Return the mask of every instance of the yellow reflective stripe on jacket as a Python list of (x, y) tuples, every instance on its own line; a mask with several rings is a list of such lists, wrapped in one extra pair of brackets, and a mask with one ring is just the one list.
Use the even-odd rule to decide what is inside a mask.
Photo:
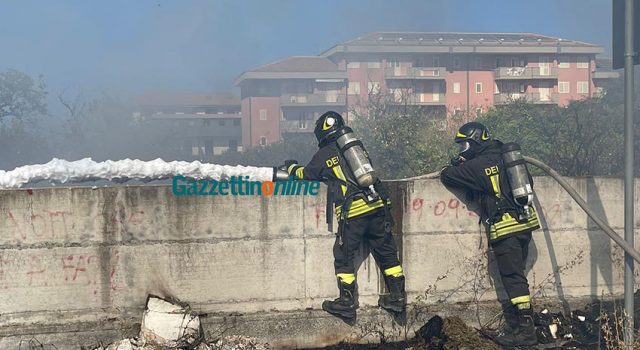
[(295, 172), (296, 178), (300, 180), (302, 180), (304, 177), (304, 167), (299, 167)]
[[(349, 210), (348, 211), (347, 218), (352, 218), (366, 213), (382, 207), (385, 205), (381, 198), (376, 201), (371, 203), (367, 203), (364, 199), (357, 199), (352, 202)], [(342, 206), (337, 206), (335, 209), (335, 213), (337, 217), (340, 217), (342, 210)], [(388, 199), (387, 204), (390, 204), (390, 201)]]
[(489, 237), (492, 241), (493, 240), (498, 238), (509, 234), (530, 231), (540, 228), (540, 225), (535, 210), (531, 208), (532, 213), (531, 217), (527, 222), (521, 223), (519, 222), (508, 214), (503, 215), (502, 220), (490, 226)]
[[(337, 178), (345, 182), (346, 182), (346, 178), (342, 170), (340, 165), (337, 165), (332, 168), (332, 169)], [(341, 188), (343, 195), (343, 197), (346, 193), (347, 189), (346, 185), (341, 184)]]

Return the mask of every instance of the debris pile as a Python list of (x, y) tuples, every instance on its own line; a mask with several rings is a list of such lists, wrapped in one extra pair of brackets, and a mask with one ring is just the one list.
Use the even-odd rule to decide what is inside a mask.
[(550, 313), (546, 308), (540, 312), (534, 315), (534, 322), (539, 343), (542, 344), (554, 344), (566, 349), (576, 348), (581, 349), (597, 349), (600, 335), (600, 318), (589, 315), (582, 310), (578, 310), (571, 313), (568, 318), (564, 316), (562, 312), (556, 313)]
[(228, 336), (207, 344), (198, 314), (192, 311), (189, 305), (178, 301), (168, 300), (154, 296), (149, 296), (147, 302), (141, 325), (141, 329), (138, 337), (131, 339), (125, 339), (111, 344), (106, 347), (100, 346), (92, 350), (169, 350), (173, 349), (204, 350), (242, 350), (246, 349), (257, 350), (269, 350), (268, 344), (260, 344), (257, 339), (243, 336)]
[(499, 346), (481, 335), (478, 331), (470, 327), (460, 318), (456, 316), (450, 317), (444, 319), (436, 315), (429, 320), (426, 324), (419, 329), (416, 333), (425, 343), (413, 347), (413, 349), (442, 350), (472, 349), (485, 350), (500, 350)]

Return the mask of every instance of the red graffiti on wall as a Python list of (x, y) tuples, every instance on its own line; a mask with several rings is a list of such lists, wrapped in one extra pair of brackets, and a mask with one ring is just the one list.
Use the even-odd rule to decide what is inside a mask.
[(14, 228), (17, 241), (25, 241), (31, 234), (36, 238), (42, 238), (46, 236), (53, 238), (67, 234), (67, 226), (66, 217), (72, 213), (68, 212), (55, 210), (43, 210), (30, 214), (28, 222), (21, 224), (19, 222), (20, 216), (15, 215), (10, 209), (7, 213), (9, 220)]
[[(93, 260), (97, 259), (97, 256), (93, 255), (68, 255), (62, 257), (62, 268), (64, 272), (64, 281), (75, 281), (86, 272), (89, 266)], [(95, 284), (95, 281), (92, 281), (85, 273), (84, 275), (87, 280), (87, 284)]]
[(420, 219), (422, 215), (422, 209), (424, 205), (424, 199), (422, 198), (416, 198), (412, 200), (412, 205), (411, 207), (414, 212), (418, 212), (418, 218)]
[(47, 270), (47, 266), (41, 254), (32, 254), (27, 260), (27, 270), (26, 274), (29, 279), (28, 285), (31, 286), (38, 285), (42, 285), (47, 286), (48, 282), (42, 277)]

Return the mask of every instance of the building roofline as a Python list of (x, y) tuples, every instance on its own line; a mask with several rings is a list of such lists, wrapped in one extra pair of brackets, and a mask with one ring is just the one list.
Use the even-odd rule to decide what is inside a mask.
[[(329, 57), (339, 53), (372, 53), (449, 52), (508, 53), (512, 52), (514, 47), (527, 48), (535, 52), (554, 53), (601, 53), (605, 51), (601, 46), (580, 41), (570, 40), (534, 33), (495, 33), (473, 32), (372, 32), (333, 46), (320, 54), (320, 56)], [(465, 36), (480, 36), (479, 38), (454, 41), (450, 38), (444, 40), (432, 38), (439, 35), (446, 36), (456, 35)], [(508, 37), (521, 36), (520, 40), (509, 40), (499, 39), (485, 40), (481, 36), (503, 36)], [(430, 40), (411, 38), (403, 41), (402, 35), (418, 35), (431, 36)], [(386, 40), (371, 40), (372, 37), (378, 36), (382, 38), (386, 35), (390, 38)], [(468, 50), (458, 51), (461, 47)], [(479, 47), (483, 47), (479, 50), (474, 50)], [(468, 51), (469, 47), (475, 49)], [(494, 49), (489, 50), (490, 46)]]
[(347, 71), (325, 72), (315, 72), (311, 71), (305, 72), (262, 72), (246, 71), (234, 80), (234, 86), (239, 86), (244, 80), (256, 80), (295, 79), (347, 79)]
[[(234, 81), (234, 85), (237, 86), (245, 80), (256, 79), (314, 79), (318, 78), (331, 79), (346, 79), (347, 75), (346, 72), (337, 70), (337, 65), (335, 71), (321, 70), (317, 71), (309, 70), (298, 70), (294, 69), (283, 71), (269, 71), (264, 69), (293, 59), (322, 59), (327, 60), (330, 62), (327, 57), (319, 56), (308, 56), (288, 56), (243, 72)], [(335, 65), (332, 61), (331, 64)]]

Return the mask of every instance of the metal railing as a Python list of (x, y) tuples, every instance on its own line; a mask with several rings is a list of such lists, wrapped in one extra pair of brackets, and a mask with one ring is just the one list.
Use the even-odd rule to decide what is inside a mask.
[(523, 99), (530, 103), (537, 104), (559, 104), (559, 95), (556, 93), (543, 94), (537, 93), (499, 93), (494, 95), (494, 104), (506, 104), (512, 102), (516, 100)]
[(446, 105), (446, 97), (444, 93), (436, 93), (438, 94), (430, 93), (409, 93), (396, 96), (394, 102), (399, 105), (407, 104), (408, 105)]
[(316, 94), (312, 93), (290, 94), (285, 94), (280, 96), (280, 106), (331, 106), (346, 105), (346, 99), (345, 94), (341, 92), (337, 94)]
[(552, 67), (548, 67), (544, 69), (540, 67), (500, 67), (494, 70), (494, 75), (496, 80), (506, 80), (529, 79), (557, 79), (558, 74), (557, 72), (557, 68)]
[(385, 69), (385, 77), (388, 79), (425, 79), (429, 80), (438, 79), (444, 79), (447, 73), (446, 67), (412, 67), (400, 68), (398, 72), (395, 67), (390, 67)]
[(310, 119), (305, 121), (307, 123), (302, 123), (298, 120), (286, 120), (280, 121), (280, 129), (282, 133), (309, 133), (313, 132), (314, 126), (314, 121)]

